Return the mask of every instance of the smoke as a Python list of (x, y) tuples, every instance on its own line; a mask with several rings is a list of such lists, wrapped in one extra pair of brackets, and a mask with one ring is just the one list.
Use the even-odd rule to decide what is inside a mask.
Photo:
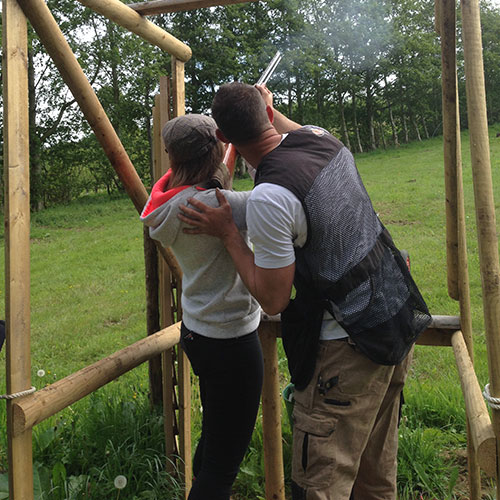
[(331, 58), (354, 71), (363, 71), (373, 69), (388, 52), (393, 40), (393, 22), (391, 12), (391, 2), (387, 0), (314, 0), (307, 2), (302, 2), (299, 8), (305, 22), (303, 33), (296, 33), (293, 37), (294, 42), (303, 46), (315, 46), (323, 52), (329, 53)]

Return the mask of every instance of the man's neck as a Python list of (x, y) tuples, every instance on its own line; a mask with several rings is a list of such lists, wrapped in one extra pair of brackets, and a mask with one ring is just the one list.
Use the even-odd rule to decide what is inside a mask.
[(276, 148), (281, 143), (282, 135), (278, 133), (273, 126), (265, 131), (255, 140), (245, 144), (237, 146), (237, 150), (252, 167), (257, 168), (264, 156)]

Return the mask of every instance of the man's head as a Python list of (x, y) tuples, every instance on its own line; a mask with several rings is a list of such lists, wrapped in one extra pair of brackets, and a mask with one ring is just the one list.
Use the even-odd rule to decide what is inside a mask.
[(195, 184), (210, 179), (218, 167), (222, 159), (223, 148), (216, 136), (216, 124), (214, 120), (207, 116), (196, 114), (188, 114), (173, 119), (167, 122), (163, 128), (162, 134), (166, 150), (170, 156), (172, 169), (174, 173), (176, 185), (185, 184)]
[(271, 127), (269, 116), (264, 102), (258, 90), (253, 86), (237, 82), (222, 85), (217, 92), (212, 104), (212, 115), (216, 122), (218, 127), (227, 140), (236, 145), (242, 145), (255, 140), (258, 136)]

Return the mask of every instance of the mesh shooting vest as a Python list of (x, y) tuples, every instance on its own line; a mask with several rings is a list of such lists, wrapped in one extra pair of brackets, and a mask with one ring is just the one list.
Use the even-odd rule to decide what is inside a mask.
[(293, 381), (298, 389), (305, 387), (313, 374), (324, 310), (329, 311), (346, 331), (359, 350), (376, 363), (390, 365), (398, 364), (404, 359), (418, 336), (431, 321), (428, 309), (409, 272), (406, 263), (376, 214), (355, 165), (353, 156), (343, 144), (323, 129), (308, 126), (290, 133), (280, 146), (267, 155), (258, 167), (255, 184), (272, 183), (285, 187), (297, 196), (305, 211), (308, 229), (307, 241), (302, 248), (296, 248), (295, 298), (281, 315), (283, 340)]

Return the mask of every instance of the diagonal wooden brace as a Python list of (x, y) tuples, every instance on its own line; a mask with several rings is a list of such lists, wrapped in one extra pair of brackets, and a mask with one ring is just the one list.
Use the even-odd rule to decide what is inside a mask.
[[(94, 132), (105, 153), (137, 210), (140, 214), (147, 201), (148, 194), (141, 180), (110, 121), (58, 25), (47, 6), (43, 0), (18, 0), (20, 5), (61, 74)], [(161, 253), (167, 262), (176, 280), (180, 281), (182, 277), (182, 271), (175, 257), (170, 249), (165, 249), (158, 244)]]

